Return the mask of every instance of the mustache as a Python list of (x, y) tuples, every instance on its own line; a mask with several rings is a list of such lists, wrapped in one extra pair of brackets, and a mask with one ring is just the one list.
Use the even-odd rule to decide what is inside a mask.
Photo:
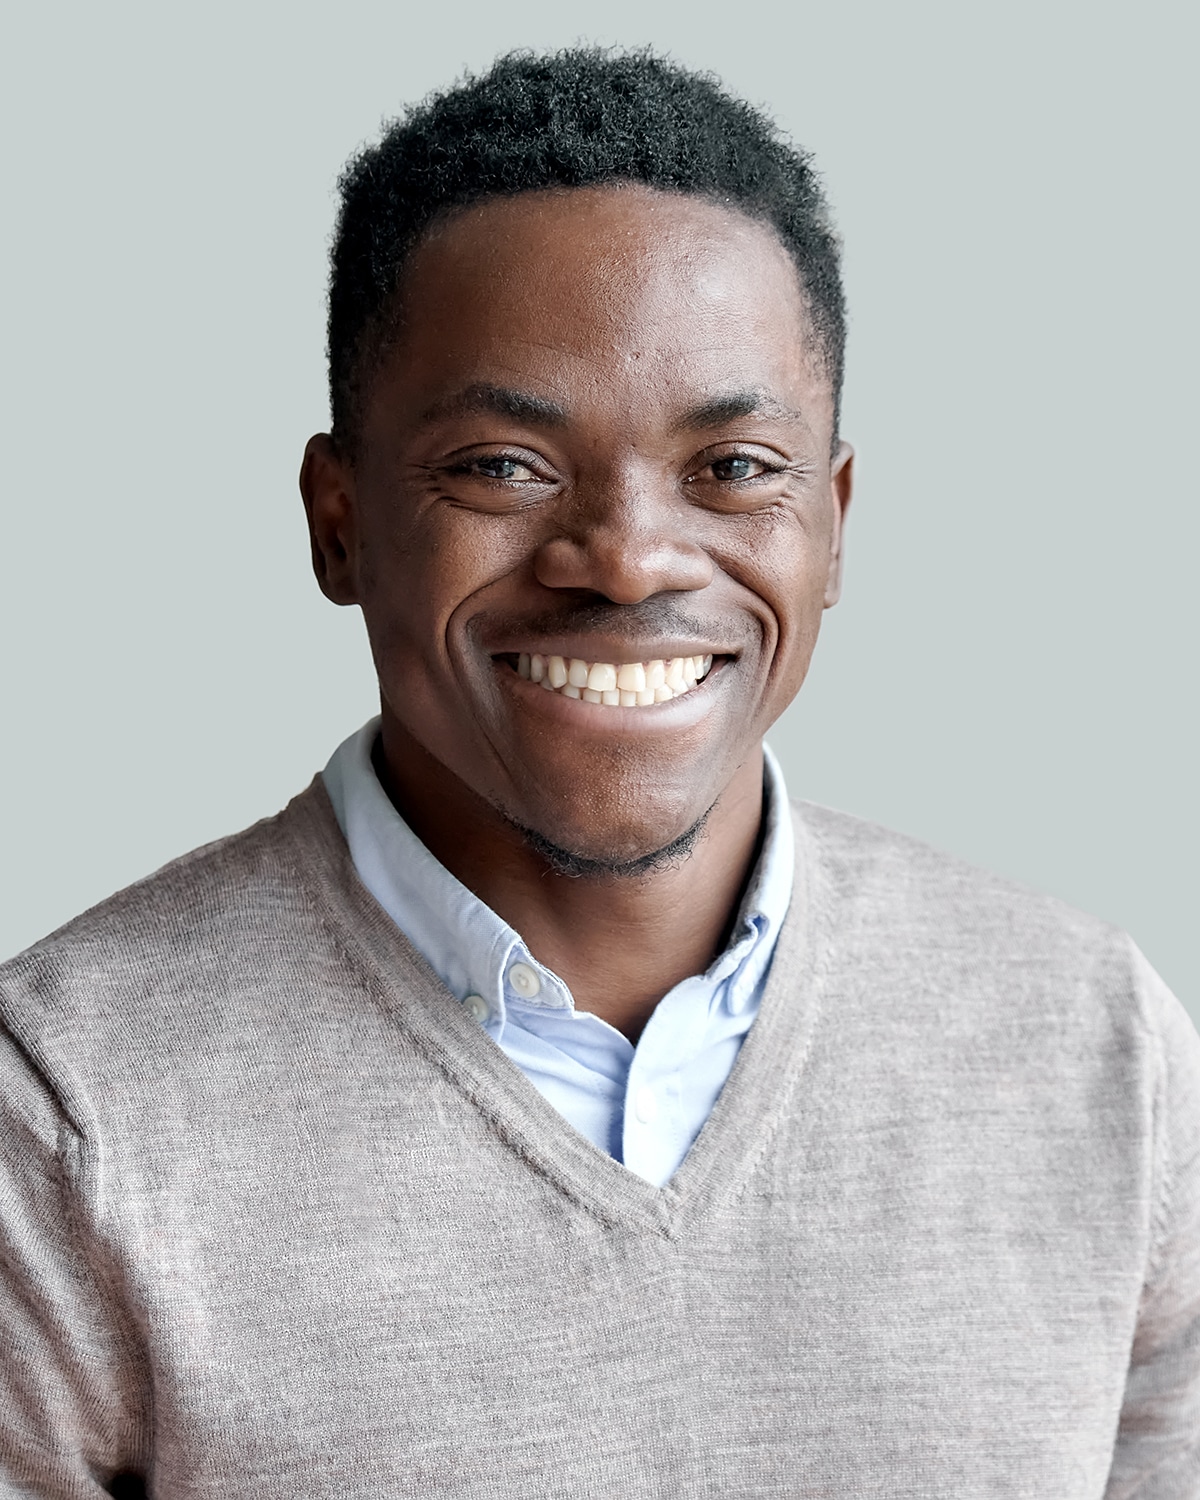
[[(730, 638), (732, 620), (727, 616), (706, 615), (687, 609), (671, 596), (655, 596), (628, 606), (601, 599), (568, 604), (519, 620), (505, 621), (509, 628), (532, 637), (597, 632), (635, 643), (653, 636), (675, 636), (735, 644)], [(737, 632), (739, 639), (745, 639), (745, 629), (743, 625)]]

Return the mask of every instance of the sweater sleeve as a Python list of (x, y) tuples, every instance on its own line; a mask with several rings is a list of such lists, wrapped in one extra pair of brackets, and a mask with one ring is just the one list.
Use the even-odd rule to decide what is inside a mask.
[(1142, 958), (1137, 955), (1147, 1013), (1160, 1039), (1160, 1087), (1155, 1105), (1156, 1207), (1149, 1260), (1130, 1360), (1114, 1458), (1104, 1500), (1200, 1500), (1200, 1037), (1184, 1009)]
[(0, 1500), (90, 1500), (107, 1494), (135, 1492), (149, 1426), (134, 1336), (84, 1224), (74, 1181), (79, 1138), (54, 1093), (10, 1033), (0, 1028), (0, 1482)]

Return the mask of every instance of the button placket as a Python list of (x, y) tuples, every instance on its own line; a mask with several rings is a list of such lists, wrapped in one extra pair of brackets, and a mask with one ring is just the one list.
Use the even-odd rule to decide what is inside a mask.
[(659, 1102), (655, 1090), (649, 1085), (640, 1085), (634, 1095), (634, 1115), (638, 1122), (644, 1125), (650, 1125), (657, 1119), (659, 1111)]

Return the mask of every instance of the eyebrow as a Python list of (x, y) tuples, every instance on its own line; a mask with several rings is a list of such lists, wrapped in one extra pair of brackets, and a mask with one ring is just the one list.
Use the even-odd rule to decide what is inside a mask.
[(482, 382), (473, 384), (437, 400), (423, 414), (424, 421), (432, 421), (477, 414), (495, 414), (534, 424), (562, 427), (567, 424), (567, 412), (561, 405), (546, 398), (517, 390)]
[(682, 414), (676, 425), (678, 430), (712, 428), (740, 418), (751, 417), (779, 418), (787, 420), (803, 420), (803, 414), (782, 402), (765, 390), (751, 389), (732, 392), (711, 398), (691, 408)]
[[(563, 427), (568, 424), (568, 411), (558, 403), (534, 394), (485, 382), (476, 382), (436, 400), (423, 414), (424, 421), (433, 421), (478, 414), (494, 414), (533, 424)], [(683, 412), (675, 424), (676, 431), (709, 429), (743, 417), (756, 417), (803, 421), (803, 415), (763, 389), (748, 389), (713, 396)]]

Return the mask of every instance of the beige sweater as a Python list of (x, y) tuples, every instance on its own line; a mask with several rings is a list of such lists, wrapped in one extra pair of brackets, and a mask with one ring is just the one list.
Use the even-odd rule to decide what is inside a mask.
[(277, 817), (166, 868), (0, 968), (0, 1496), (74, 1497), (147, 1492), (164, 1500), (392, 1497), (888, 1497), (1193, 1500), (1200, 1495), (1200, 1040), (1182, 1011), (1121, 933), (867, 824), (812, 807), (797, 808), (798, 885), (760, 1014), (713, 1114), (675, 1179), (654, 1188), (576, 1135), (448, 993), (358, 883), (322, 789), (316, 783)]

